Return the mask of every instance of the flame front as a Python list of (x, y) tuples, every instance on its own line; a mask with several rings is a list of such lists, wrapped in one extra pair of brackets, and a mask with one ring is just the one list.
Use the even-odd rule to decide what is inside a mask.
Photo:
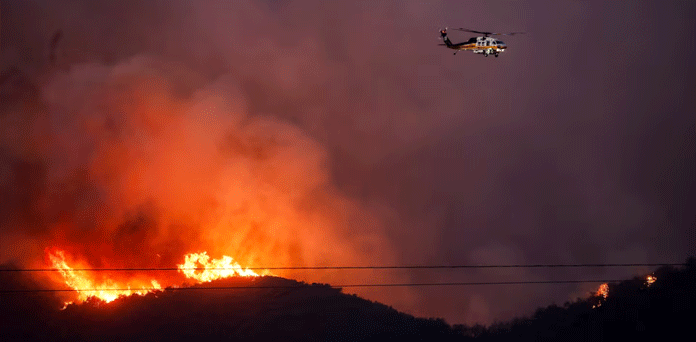
[[(200, 282), (209, 282), (218, 279), (230, 277), (236, 275), (249, 277), (250, 276), (258, 277), (259, 275), (249, 269), (244, 269), (229, 256), (224, 256), (220, 259), (210, 259), (206, 252), (200, 253), (192, 253), (185, 255), (185, 260), (184, 264), (177, 265), (180, 271), (188, 278), (194, 279)], [(203, 269), (200, 273), (195, 271)]]
[[(108, 303), (113, 301), (120, 297), (135, 295), (143, 295), (156, 290), (162, 290), (160, 283), (153, 278), (148, 285), (146, 281), (135, 281), (131, 278), (128, 282), (119, 282), (109, 279), (98, 281), (94, 274), (90, 273), (89, 267), (75, 269), (69, 266), (66, 260), (66, 253), (60, 249), (52, 252), (47, 251), (47, 255), (54, 269), (58, 270), (62, 276), (65, 284), (77, 292), (77, 299), (65, 302), (64, 308), (71, 304), (84, 302), (91, 298), (96, 298)], [(183, 273), (187, 278), (202, 282), (208, 282), (218, 279), (235, 276), (254, 277), (260, 276), (248, 268), (244, 269), (229, 256), (224, 256), (220, 259), (210, 259), (206, 252), (194, 253), (185, 255), (183, 264), (178, 265), (178, 271)], [(165, 284), (170, 284), (172, 279), (168, 279)]]
[[(86, 271), (76, 271), (68, 265), (65, 259), (65, 252), (58, 250), (53, 253), (48, 253), (48, 256), (54, 268), (58, 269), (64, 279), (66, 284), (74, 290), (78, 292), (77, 302), (83, 302), (91, 298), (97, 298), (105, 302), (111, 302), (122, 296), (129, 296), (135, 294), (144, 295), (155, 290), (161, 290), (160, 284), (155, 280), (151, 280), (150, 287), (140, 287), (136, 289), (131, 289), (131, 284), (125, 285), (109, 280), (99, 283), (93, 280)], [(73, 301), (65, 302), (66, 306), (73, 303)]]

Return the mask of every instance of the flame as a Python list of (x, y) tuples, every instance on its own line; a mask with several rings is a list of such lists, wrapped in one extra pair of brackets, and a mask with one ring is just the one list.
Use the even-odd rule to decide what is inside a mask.
[[(188, 278), (194, 279), (200, 282), (209, 282), (213, 280), (230, 277), (236, 275), (248, 277), (251, 276), (257, 277), (259, 275), (248, 268), (244, 269), (229, 256), (224, 256), (220, 259), (210, 259), (206, 252), (200, 253), (192, 253), (185, 255), (185, 260), (184, 264), (177, 265), (180, 271)], [(200, 269), (197, 265), (201, 265), (203, 270), (197, 274), (196, 271)]]
[(72, 301), (66, 301), (61, 309), (61, 310), (65, 310), (68, 306), (74, 304), (74, 302)]
[(652, 275), (648, 275), (646, 278), (646, 284), (649, 288), (657, 279), (656, 277)]
[[(107, 279), (103, 281), (97, 281), (95, 277), (87, 271), (88, 267), (75, 269), (69, 266), (66, 260), (66, 253), (60, 249), (53, 252), (47, 252), (48, 257), (54, 268), (60, 272), (66, 285), (78, 292), (77, 299), (64, 302), (63, 310), (71, 304), (85, 302), (92, 298), (96, 298), (107, 303), (111, 302), (120, 297), (135, 295), (142, 295), (162, 289), (160, 283), (153, 278), (147, 286), (142, 282), (132, 288), (130, 283), (117, 282), (111, 279)], [(254, 277), (260, 276), (248, 268), (244, 269), (229, 256), (224, 256), (220, 259), (210, 259), (206, 252), (194, 253), (185, 255), (183, 264), (178, 265), (178, 271), (184, 274), (187, 278), (202, 282), (208, 282), (218, 279), (235, 276)], [(266, 270), (263, 274), (271, 274)], [(179, 286), (169, 285), (175, 288)]]
[[(155, 280), (151, 280), (150, 287), (140, 287), (136, 289), (132, 289), (130, 284), (125, 285), (109, 280), (98, 282), (92, 279), (86, 271), (76, 271), (67, 264), (64, 251), (57, 249), (54, 253), (49, 252), (48, 256), (54, 268), (58, 269), (64, 279), (66, 284), (74, 290), (78, 292), (77, 302), (84, 302), (91, 298), (96, 298), (108, 303), (122, 296), (129, 296), (135, 294), (144, 295), (155, 290), (161, 290), (160, 284)], [(64, 308), (73, 303), (73, 301), (66, 301)]]
[(597, 293), (596, 291), (596, 296), (600, 296), (604, 299), (606, 299), (608, 295), (609, 289), (608, 285), (609, 284), (605, 283), (599, 286)]
[(602, 304), (602, 300), (606, 300), (607, 297), (609, 292), (609, 288), (608, 283), (604, 283), (600, 285), (600, 286), (594, 296), (601, 297), (599, 300), (597, 304), (592, 306), (594, 308), (600, 307)]

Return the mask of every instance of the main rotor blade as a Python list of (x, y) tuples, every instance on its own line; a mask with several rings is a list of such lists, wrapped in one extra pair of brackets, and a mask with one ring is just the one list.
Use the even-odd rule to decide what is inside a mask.
[(491, 35), (502, 35), (511, 36), (517, 34), (525, 34), (525, 32), (513, 32), (509, 33), (494, 33)]
[(523, 34), (526, 32), (521, 32), (501, 33), (489, 32), (473, 30), (462, 28), (455, 28), (455, 30), (480, 34), (487, 35), (500, 35), (511, 36), (517, 34)]
[(486, 32), (473, 30), (462, 28), (454, 28), (454, 30), (458, 30), (461, 31), (474, 33), (481, 34), (493, 34), (490, 32)]

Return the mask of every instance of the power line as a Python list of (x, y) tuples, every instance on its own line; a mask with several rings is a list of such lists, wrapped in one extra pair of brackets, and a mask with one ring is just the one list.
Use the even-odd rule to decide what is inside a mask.
[[(560, 280), (538, 281), (514, 281), (492, 282), (459, 282), (437, 283), (392, 283), (358, 284), (327, 285), (331, 288), (368, 287), (412, 287), (435, 286), (471, 286), (494, 285), (527, 285), (550, 284), (566, 284), (589, 283), (614, 283), (624, 281), (622, 280), (605, 280), (598, 279), (594, 280)], [(163, 291), (162, 289), (148, 288), (114, 288), (110, 289), (37, 289), (15, 290), (0, 290), (0, 294), (42, 293), (43, 292), (97, 292), (120, 291)], [(310, 288), (314, 285), (323, 285), (321, 284), (305, 285), (296, 285), (290, 286), (286, 285), (272, 286), (259, 285), (257, 286), (238, 286), (202, 287), (198, 286), (190, 287), (165, 288), (166, 291), (191, 290), (224, 290), (247, 289), (295, 289)]]
[[(497, 268), (578, 268), (601, 267), (647, 267), (670, 266), (686, 266), (686, 263), (609, 263), (605, 264), (530, 264), (526, 265), (520, 264), (498, 265), (422, 265), (400, 266), (298, 266), (276, 267), (250, 267), (242, 269), (255, 270), (351, 270), (374, 269), (474, 269)], [(0, 269), (0, 272), (50, 272), (73, 271), (111, 271), (115, 272), (122, 271), (168, 271), (191, 270), (230, 270), (234, 268), (206, 268), (202, 267), (194, 268), (178, 268), (171, 267), (167, 268), (61, 268), (12, 269)]]

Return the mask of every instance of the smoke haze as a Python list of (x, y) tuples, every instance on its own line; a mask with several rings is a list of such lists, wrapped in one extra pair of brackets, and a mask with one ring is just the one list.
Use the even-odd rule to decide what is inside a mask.
[[(207, 251), (210, 256), (230, 255), (243, 266), (678, 262), (695, 253), (696, 208), (696, 135), (693, 93), (694, 5), (686, 1), (652, 4), (534, 2), (527, 4), (501, 2), (209, 1), (0, 1), (0, 180), (0, 262), (14, 262), (26, 267), (45, 267), (44, 249), (58, 247), (94, 267), (173, 267), (185, 253)], [(569, 300), (593, 290), (592, 285), (364, 290), (360, 294), (415, 315), (444, 317), (449, 323), (488, 323), (528, 312), (539, 305)], [(280, 272), (282, 276), (333, 283), (432, 282), (622, 278), (644, 270), (590, 269), (586, 270), (526, 270), (342, 272)], [(524, 36), (504, 37), (510, 49), (494, 60), (438, 48), (437, 30), (445, 26), (500, 31), (528, 31)], [(454, 42), (469, 38), (452, 32)]]

